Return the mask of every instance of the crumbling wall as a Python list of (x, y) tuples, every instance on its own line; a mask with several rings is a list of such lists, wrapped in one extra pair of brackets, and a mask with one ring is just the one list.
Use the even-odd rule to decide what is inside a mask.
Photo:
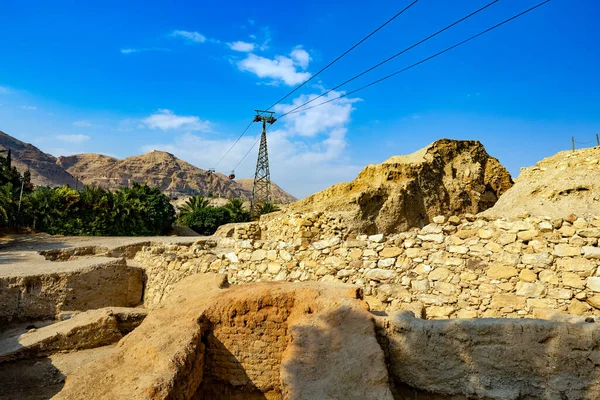
[(390, 377), (397, 391), (416, 399), (490, 399), (505, 400), (528, 399), (595, 399), (600, 397), (600, 324), (585, 322), (582, 318), (573, 323), (552, 321), (508, 319), (482, 319), (439, 321), (429, 321), (416, 318), (409, 312), (403, 312), (388, 318), (377, 318), (378, 334), (386, 352)]
[(0, 325), (13, 321), (36, 319), (54, 319), (61, 311), (82, 311), (111, 306), (133, 306), (141, 303), (143, 288), (143, 269), (128, 267), (124, 259), (90, 259), (79, 268), (69, 268), (69, 260), (52, 272), (34, 275), (19, 275), (0, 277)]
[(600, 315), (600, 248), (597, 241), (600, 236), (600, 219), (556, 219), (530, 218), (489, 220), (472, 216), (464, 218), (435, 218), (435, 222), (422, 228), (386, 237), (381, 234), (368, 236), (364, 235), (345, 241), (336, 237), (310, 243), (294, 243), (282, 241), (237, 240), (232, 238), (221, 238), (216, 248), (204, 248), (197, 246), (146, 247), (136, 255), (136, 261), (147, 267), (148, 283), (145, 301), (147, 305), (158, 304), (181, 278), (197, 273), (214, 272), (227, 274), (231, 283), (262, 281), (338, 281), (355, 284), (362, 288), (372, 308), (390, 312), (402, 309), (409, 309), (426, 318), (527, 317), (547, 318), (557, 312), (581, 315)]

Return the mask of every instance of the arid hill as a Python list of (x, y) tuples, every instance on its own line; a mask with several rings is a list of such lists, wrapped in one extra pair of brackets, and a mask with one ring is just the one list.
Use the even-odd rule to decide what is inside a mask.
[[(273, 202), (278, 203), (285, 204), (293, 202), (297, 200), (297, 199), (285, 191), (275, 183), (271, 182), (271, 195)], [(254, 179), (252, 178), (244, 178), (242, 179), (236, 179), (237, 184), (241, 186), (245, 190), (251, 194), (253, 189)]]
[(300, 212), (325, 211), (339, 214), (353, 231), (372, 233), (378, 232), (385, 233), (398, 232), (428, 224), (433, 217), (439, 215), (447, 216), (481, 212), (493, 206), (501, 195), (512, 186), (513, 182), (509, 173), (496, 158), (490, 156), (480, 142), (442, 139), (410, 155), (393, 157), (380, 164), (367, 166), (353, 182), (338, 184), (290, 205), (287, 212)]
[(546, 216), (554, 218), (565, 218), (572, 214), (579, 216), (595, 216), (600, 215), (600, 146), (576, 151), (563, 151), (540, 161), (533, 167), (523, 168), (514, 186), (503, 195), (494, 207), (486, 211), (484, 215), (508, 217), (524, 214), (535, 216)]
[[(40, 186), (58, 186), (93, 185), (113, 189), (127, 185), (133, 182), (147, 183), (158, 187), (168, 195), (185, 196), (210, 193), (225, 198), (239, 197), (245, 199), (251, 199), (253, 179), (230, 180), (224, 174), (216, 173), (209, 176), (206, 171), (179, 159), (170, 153), (155, 151), (121, 160), (110, 156), (89, 153), (76, 155), (55, 157), (42, 151), (33, 145), (25, 143), (0, 131), (0, 149), (11, 149), (13, 162), (21, 173), (30, 168), (33, 184)], [(275, 203), (285, 204), (296, 200), (293, 196), (283, 190), (278, 186), (272, 183), (272, 198)]]
[(36, 147), (30, 144), (21, 141), (0, 131), (0, 149), (10, 149), (12, 153), (12, 157), (13, 165), (22, 173), (29, 168), (31, 173), (32, 182), (37, 185), (46, 186), (74, 185), (76, 179), (58, 165), (56, 163), (56, 158), (49, 154), (44, 153)]
[[(212, 193), (227, 198), (238, 197), (248, 199), (252, 196), (252, 179), (248, 179), (241, 183), (235, 180), (229, 180), (227, 176), (219, 173), (208, 175), (206, 170), (201, 169), (180, 159), (169, 153), (155, 150), (142, 155), (129, 157), (122, 160), (104, 155), (94, 154), (81, 154), (65, 157), (58, 157), (57, 163), (85, 184), (111, 188), (126, 186), (132, 182), (141, 182), (160, 187), (161, 191), (171, 195), (191, 195)], [(273, 198), (275, 202), (288, 203), (296, 199), (282, 190), (278, 186), (273, 185)]]

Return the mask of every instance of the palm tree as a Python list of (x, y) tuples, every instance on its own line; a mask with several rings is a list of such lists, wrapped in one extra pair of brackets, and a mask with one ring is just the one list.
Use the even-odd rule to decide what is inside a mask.
[(182, 218), (191, 213), (197, 210), (203, 209), (209, 207), (210, 201), (201, 195), (197, 195), (189, 198), (184, 204), (178, 207), (179, 214), (179, 218)]
[(8, 222), (9, 209), (10, 209), (13, 202), (12, 185), (13, 184), (10, 183), (0, 186), (0, 223), (4, 224)]
[(229, 201), (224, 207), (230, 214), (233, 222), (246, 222), (250, 220), (250, 214), (244, 207), (244, 201), (238, 198), (234, 198), (229, 200)]
[(276, 205), (273, 203), (269, 202), (265, 202), (260, 209), (260, 215), (262, 215), (278, 211), (280, 211), (280, 208)]

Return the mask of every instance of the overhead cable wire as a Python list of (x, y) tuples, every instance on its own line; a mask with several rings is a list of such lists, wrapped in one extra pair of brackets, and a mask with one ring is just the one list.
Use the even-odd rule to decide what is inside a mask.
[(418, 2), (420, 0), (414, 0), (413, 2), (396, 14), (389, 19), (361, 40), (355, 44), (316, 73), (295, 88), (290, 92), (265, 110), (269, 110), (284, 100), (299, 89), (305, 85), (331, 66), (353, 50), (376, 33), (406, 11)]
[(235, 141), (222, 157), (220, 158), (214, 166), (216, 168), (219, 164), (230, 152), (233, 148), (239, 141), (241, 139), (251, 126), (254, 121), (251, 121), (250, 123), (244, 130), (241, 134)]
[(313, 102), (318, 99), (323, 97), (335, 90), (351, 82), (373, 70), (383, 65), (399, 56), (420, 45), (451, 28), (468, 19), (498, 2), (500, 0), (495, 0), (447, 26), (442, 29), (419, 41), (397, 53), (349, 79), (342, 83), (330, 89), (310, 100), (279, 116), (278, 119), (297, 110)]
[(300, 110), (291, 111), (276, 118), (281, 118), (284, 116), (289, 114), (303, 112), (316, 107), (329, 103), (350, 95), (374, 85), (413, 68), (443, 54), (460, 46), (497, 28), (532, 11), (551, 1), (550, 0), (546, 0), (508, 19), (462, 41), (420, 61), (368, 84), (334, 98)]

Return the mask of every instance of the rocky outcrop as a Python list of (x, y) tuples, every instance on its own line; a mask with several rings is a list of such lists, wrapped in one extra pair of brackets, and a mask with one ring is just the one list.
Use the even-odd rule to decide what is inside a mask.
[(288, 212), (304, 213), (315, 211), (324, 211), (340, 217), (351, 232), (373, 233), (388, 233), (405, 231), (413, 227), (420, 227), (429, 223), (432, 217), (439, 215), (447, 216), (481, 212), (494, 205), (499, 197), (512, 186), (512, 180), (507, 170), (494, 158), (489, 156), (480, 142), (442, 139), (409, 156), (395, 156), (380, 164), (367, 166), (354, 181), (335, 185), (289, 206)]
[(75, 178), (62, 168), (56, 164), (56, 158), (51, 155), (44, 153), (36, 147), (30, 144), (23, 142), (0, 131), (0, 149), (10, 149), (12, 153), (12, 160), (13, 164), (22, 175), (28, 168), (31, 173), (31, 180), (35, 185), (46, 186), (75, 185)]
[(566, 218), (572, 214), (580, 216), (589, 216), (600, 215), (600, 146), (576, 151), (564, 151), (538, 162), (534, 167), (523, 168), (514, 186), (503, 195), (494, 207), (486, 211), (486, 215), (497, 217), (512, 217), (526, 214), (534, 216), (558, 218)]
[(285, 399), (334, 398), (392, 400), (383, 352), (377, 343), (373, 318), (367, 311), (366, 303), (360, 301), (360, 291), (354, 286), (311, 283), (301, 285), (288, 283), (272, 284), (265, 283), (225, 288), (226, 282), (222, 275), (194, 275), (182, 281), (161, 307), (151, 312), (138, 329), (125, 337), (111, 355), (93, 364), (88, 364), (67, 378), (65, 386), (55, 399), (95, 398), (118, 399), (188, 399), (192, 398), (245, 399)]
[[(85, 184), (98, 186), (111, 189), (127, 186), (134, 182), (146, 183), (152, 186), (157, 186), (165, 193), (178, 196), (182, 195), (211, 194), (227, 198), (238, 198), (251, 199), (253, 179), (236, 181), (229, 180), (227, 176), (217, 173), (209, 175), (206, 171), (177, 158), (172, 154), (160, 151), (153, 151), (142, 155), (129, 157), (122, 160), (98, 154), (80, 154), (58, 158), (56, 163)], [(273, 202), (286, 203), (297, 200), (273, 183), (272, 192)]]

